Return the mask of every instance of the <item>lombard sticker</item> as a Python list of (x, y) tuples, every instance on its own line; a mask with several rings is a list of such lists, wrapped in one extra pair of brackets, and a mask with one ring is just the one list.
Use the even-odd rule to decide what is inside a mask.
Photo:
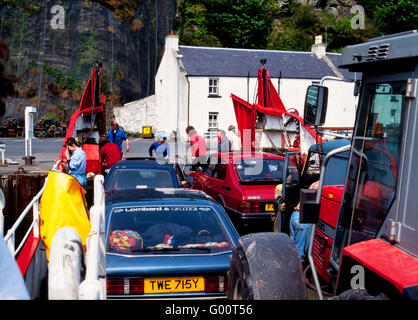
[(161, 207), (163, 206), (159, 206), (157, 207), (136, 207), (122, 208), (118, 208), (114, 209), (113, 213), (153, 213), (157, 212), (159, 213), (163, 212), (167, 213), (174, 212), (189, 212), (204, 211), (208, 211), (212, 210), (208, 207), (178, 206), (169, 206)]

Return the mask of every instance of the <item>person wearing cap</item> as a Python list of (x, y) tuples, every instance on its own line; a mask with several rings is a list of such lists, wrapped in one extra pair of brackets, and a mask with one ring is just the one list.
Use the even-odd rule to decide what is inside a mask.
[(158, 140), (151, 144), (148, 151), (151, 158), (153, 155), (153, 151), (155, 151), (155, 158), (168, 158), (170, 154), (169, 146), (167, 142), (166, 143), (167, 137), (167, 135), (162, 132), (158, 132), (156, 136)]
[(118, 123), (115, 120), (111, 122), (112, 129), (107, 132), (106, 135), (110, 143), (116, 143), (121, 150), (122, 150), (122, 145), (123, 141), (126, 141), (126, 152), (130, 152), (129, 142), (128, 138), (123, 130), (119, 127)]
[(228, 132), (227, 132), (226, 136), (229, 140), (231, 143), (231, 151), (240, 151), (241, 149), (241, 141), (237, 134), (236, 133), (236, 129), (234, 125), (230, 125), (228, 128)]

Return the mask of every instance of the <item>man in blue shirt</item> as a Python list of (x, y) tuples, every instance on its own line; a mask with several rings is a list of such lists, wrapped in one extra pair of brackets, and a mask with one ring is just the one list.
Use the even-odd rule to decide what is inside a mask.
[(164, 132), (159, 132), (156, 137), (157, 137), (157, 141), (151, 144), (148, 151), (151, 158), (154, 150), (155, 150), (155, 158), (163, 158), (167, 159), (169, 157), (170, 153), (169, 146), (167, 142), (166, 143), (167, 137), (167, 136)]
[(218, 129), (217, 135), (218, 137), (218, 152), (230, 152), (231, 150), (231, 143), (227, 137), (225, 131), (221, 129)]
[(121, 150), (123, 150), (122, 148), (122, 144), (125, 139), (126, 143), (126, 152), (129, 152), (130, 149), (129, 144), (128, 138), (123, 130), (119, 128), (117, 121), (113, 120), (111, 124), (112, 125), (112, 129), (107, 132), (106, 136), (109, 140), (110, 143), (114, 143), (118, 145)]

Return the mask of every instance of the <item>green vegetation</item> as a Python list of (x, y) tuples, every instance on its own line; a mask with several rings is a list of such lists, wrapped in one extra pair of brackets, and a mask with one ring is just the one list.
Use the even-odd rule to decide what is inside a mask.
[(190, 45), (205, 46), (218, 46), (238, 48), (258, 48), (265, 47), (267, 43), (267, 35), (272, 24), (274, 12), (277, 12), (277, 4), (272, 0), (202, 0), (198, 1), (194, 0), (179, 0), (178, 5), (179, 11), (184, 23), (179, 26), (179, 30), (181, 41)]
[(49, 75), (53, 78), (54, 82), (58, 85), (60, 89), (64, 90), (68, 89), (70, 90), (74, 90), (78, 88), (81, 88), (81, 84), (70, 76), (68, 76), (64, 74), (58, 69), (54, 67), (44, 64), (43, 66), (43, 70)]
[(339, 1), (338, 15), (332, 14), (326, 10), (316, 10), (295, 0), (289, 0), (289, 4), (280, 8), (275, 0), (178, 0), (179, 13), (181, 17), (176, 29), (180, 37), (180, 43), (186, 45), (286, 50), (309, 51), (316, 35), (322, 35), (327, 43), (328, 51), (339, 52), (347, 45), (364, 42), (371, 38), (385, 34), (389, 34), (418, 28), (418, 2), (414, 0), (381, 0), (373, 1), (361, 0), (356, 2), (365, 7), (366, 23), (366, 29), (352, 29), (351, 24), (352, 15), (350, 15), (351, 1)]
[(375, 0), (373, 1), (361, 0), (356, 1), (364, 7), (366, 16), (370, 22), (374, 24), (382, 33), (389, 34), (416, 29), (418, 29), (418, 2), (415, 0)]

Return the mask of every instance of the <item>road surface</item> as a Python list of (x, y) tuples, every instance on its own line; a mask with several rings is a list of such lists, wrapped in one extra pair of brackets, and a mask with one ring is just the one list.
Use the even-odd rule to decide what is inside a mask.
[[(35, 158), (32, 166), (26, 166), (24, 160), (21, 158), (25, 156), (25, 140), (22, 138), (1, 138), (0, 144), (5, 144), (6, 150), (4, 155), (6, 162), (13, 163), (6, 166), (0, 166), (0, 174), (15, 173), (20, 166), (26, 171), (30, 172), (43, 171), (47, 171), (52, 168), (59, 155), (65, 138), (34, 138), (32, 141), (32, 154)], [(126, 153), (126, 143), (123, 144), (124, 157), (139, 157), (148, 156), (148, 149), (150, 144), (154, 142), (154, 139), (129, 138), (130, 148), (130, 152)], [(173, 158), (175, 153), (175, 144), (170, 142), (170, 148)], [(186, 145), (181, 143), (181, 150), (186, 150)]]

